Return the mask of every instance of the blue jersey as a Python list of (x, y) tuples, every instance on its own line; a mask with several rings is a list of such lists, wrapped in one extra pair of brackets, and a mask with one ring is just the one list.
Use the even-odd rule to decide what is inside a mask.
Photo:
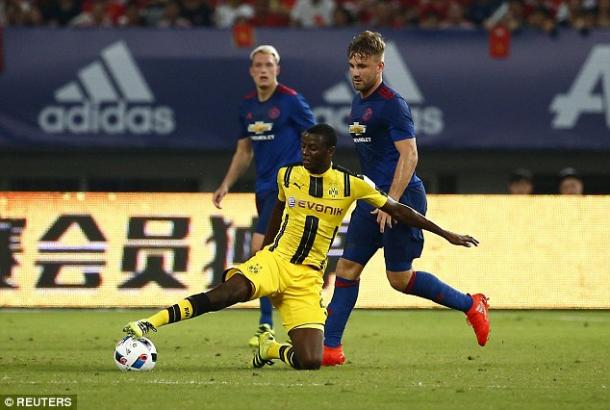
[[(410, 109), (407, 103), (398, 93), (382, 83), (372, 94), (365, 98), (358, 94), (353, 99), (349, 121), (349, 132), (355, 142), (362, 169), (362, 173), (368, 177), (380, 188), (387, 191), (391, 185), (399, 156), (399, 154), (393, 142), (415, 137), (415, 129)], [(422, 183), (419, 177), (414, 173), (408, 186)]]
[(244, 97), (241, 103), (239, 116), (241, 128), (240, 138), (251, 138), (256, 168), (256, 193), (277, 189), (276, 176), (279, 169), (287, 164), (301, 161), (300, 144), (300, 137), (302, 132), (314, 125), (314, 116), (308, 104), (302, 96), (294, 90), (283, 85), (279, 84), (274, 93), (266, 102), (259, 102), (256, 91)]

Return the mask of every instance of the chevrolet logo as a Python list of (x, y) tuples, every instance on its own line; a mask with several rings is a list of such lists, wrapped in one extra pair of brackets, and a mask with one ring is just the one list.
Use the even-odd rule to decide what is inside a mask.
[(364, 134), (366, 131), (366, 125), (361, 124), (358, 122), (353, 122), (355, 123), (349, 125), (348, 132), (351, 134), (355, 134), (356, 136)]
[(272, 129), (273, 124), (271, 123), (267, 123), (260, 121), (255, 121), (257, 122), (248, 125), (248, 132), (252, 132), (256, 134), (262, 134), (265, 132), (271, 131)]

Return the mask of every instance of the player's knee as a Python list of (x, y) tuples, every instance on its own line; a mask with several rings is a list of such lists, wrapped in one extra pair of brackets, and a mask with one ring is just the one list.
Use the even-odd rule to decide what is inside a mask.
[(407, 271), (405, 272), (399, 272), (401, 273), (393, 272), (388, 272), (387, 276), (389, 282), (393, 289), (398, 290), (396, 291), (404, 292), (408, 285), (412, 276), (412, 271)]
[(394, 279), (390, 279), (389, 281), (392, 288), (398, 291), (402, 291), (407, 288), (408, 281), (406, 282), (402, 280)]
[(341, 258), (337, 265), (335, 274), (338, 277), (349, 280), (357, 280), (359, 279), (363, 269), (363, 266), (351, 261), (346, 260)]
[(306, 355), (305, 357), (301, 358), (299, 358), (299, 369), (302, 370), (318, 370), (321, 366), (322, 361), (322, 357), (312, 356)]

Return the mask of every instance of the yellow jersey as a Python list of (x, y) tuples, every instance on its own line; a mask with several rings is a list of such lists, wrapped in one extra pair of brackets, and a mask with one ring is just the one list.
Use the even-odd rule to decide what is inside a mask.
[(360, 177), (342, 168), (333, 166), (320, 175), (312, 174), (300, 164), (282, 167), (277, 174), (278, 192), (278, 199), (286, 203), (280, 228), (273, 242), (266, 248), (294, 264), (308, 265), (324, 271), (327, 259), (327, 254), (347, 212), (354, 201), (363, 200), (377, 208), (384, 206), (388, 199), (384, 193), (377, 190), (372, 182), (364, 177)]

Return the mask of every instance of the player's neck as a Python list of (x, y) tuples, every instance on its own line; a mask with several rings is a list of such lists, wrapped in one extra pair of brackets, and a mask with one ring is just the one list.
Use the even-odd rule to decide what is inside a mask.
[(321, 165), (319, 168), (315, 169), (307, 169), (308, 172), (313, 175), (321, 175), (327, 172), (332, 166), (332, 162), (329, 162), (331, 163)]
[(277, 81), (275, 84), (270, 87), (266, 88), (257, 88), (257, 95), (258, 99), (260, 102), (264, 102), (271, 98), (278, 86), (278, 85)]
[(369, 97), (371, 95), (376, 91), (383, 81), (383, 78), (380, 76), (375, 82), (372, 87), (360, 93), (362, 99)]

